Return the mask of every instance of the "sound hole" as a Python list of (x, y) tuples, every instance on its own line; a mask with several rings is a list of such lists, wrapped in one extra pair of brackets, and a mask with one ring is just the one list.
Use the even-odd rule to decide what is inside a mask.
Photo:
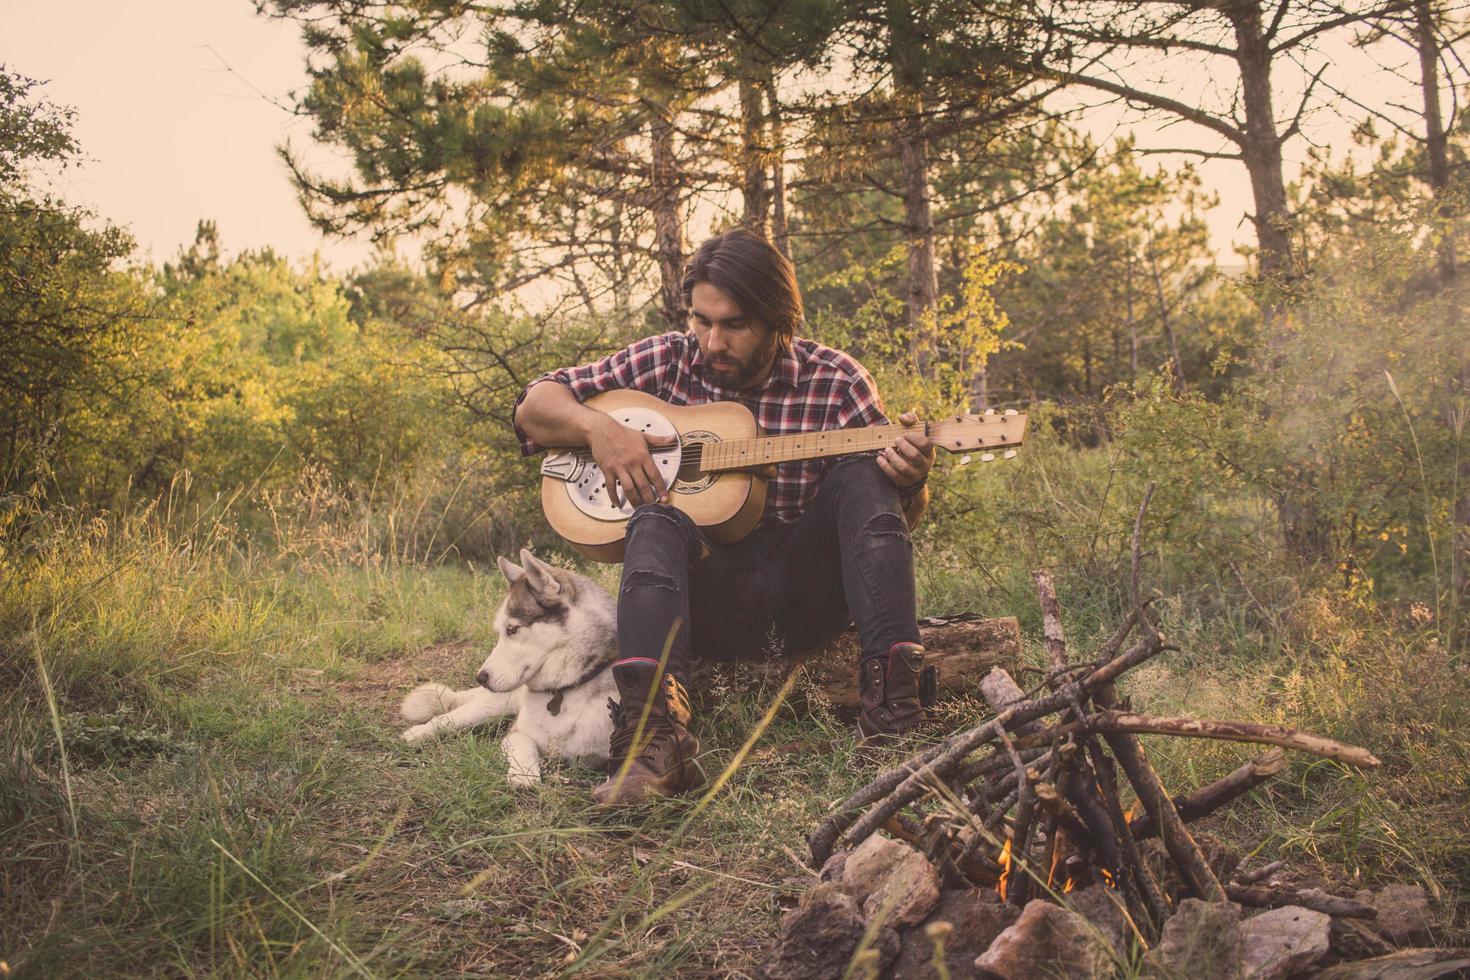
[(701, 444), (720, 442), (719, 436), (707, 430), (691, 430), (682, 433), (681, 440), (690, 461), (681, 465), (677, 473), (674, 491), (687, 494), (700, 492), (712, 485), (716, 475), (699, 470), (697, 446)]

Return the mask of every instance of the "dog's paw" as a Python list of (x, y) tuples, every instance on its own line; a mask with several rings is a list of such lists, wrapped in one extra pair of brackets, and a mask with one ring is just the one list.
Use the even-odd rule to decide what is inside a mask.
[(542, 779), (538, 773), (512, 769), (508, 774), (507, 780), (510, 785), (517, 789), (533, 789), (539, 787)]
[(403, 731), (400, 736), (403, 741), (412, 744), (431, 738), (435, 733), (432, 725), (426, 723), (413, 726)]

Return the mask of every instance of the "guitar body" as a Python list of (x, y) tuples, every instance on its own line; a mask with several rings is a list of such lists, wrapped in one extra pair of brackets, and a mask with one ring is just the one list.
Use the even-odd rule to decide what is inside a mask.
[[(654, 435), (677, 436), (677, 444), (651, 450), (650, 455), (670, 492), (669, 503), (689, 515), (713, 540), (724, 543), (739, 540), (758, 525), (765, 509), (767, 482), (777, 463), (880, 451), (905, 433), (922, 434), (936, 447), (952, 453), (978, 452), (981, 463), (1014, 456), (1024, 437), (1027, 417), (1016, 412), (948, 416), (931, 422), (811, 431), (772, 436), (762, 433), (752, 412), (739, 402), (717, 402), (693, 407), (675, 406), (639, 391), (620, 389), (597, 394), (585, 403), (631, 428)], [(593, 560), (614, 563), (624, 559), (626, 525), (635, 508), (624, 500), (614, 507), (598, 465), (587, 448), (552, 450), (542, 463), (542, 507), (551, 527), (580, 553)]]
[[(670, 484), (670, 504), (686, 513), (716, 541), (736, 541), (754, 529), (764, 512), (767, 479), (750, 470), (703, 474), (692, 467), (668, 467), (679, 474)], [(605, 392), (588, 399), (585, 405), (607, 413), (632, 428), (659, 428), (645, 413), (651, 413), (665, 420), (679, 436), (681, 447), (755, 437), (761, 432), (752, 412), (739, 402), (719, 402), (689, 407), (671, 405), (643, 392), (625, 389)], [(543, 510), (553, 529), (579, 552), (595, 561), (616, 563), (623, 559), (627, 520), (633, 509), (624, 503), (621, 516), (591, 516), (575, 504), (571, 491), (577, 482), (544, 474), (541, 491)], [(655, 460), (678, 452), (678, 448), (664, 453), (654, 452)]]

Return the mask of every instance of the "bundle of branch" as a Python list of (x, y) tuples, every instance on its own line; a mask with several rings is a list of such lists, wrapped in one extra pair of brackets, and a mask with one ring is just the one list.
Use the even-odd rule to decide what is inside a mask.
[[(1368, 750), (1275, 725), (1145, 715), (1126, 710), (1115, 688), (1119, 676), (1172, 647), (1157, 627), (1139, 586), (1143, 521), (1154, 486), (1148, 487), (1133, 528), (1130, 612), (1109, 639), (1087, 658), (1074, 664), (1068, 658), (1059, 605), (1048, 572), (1035, 574), (1050, 668), (1036, 690), (1024, 691), (1007, 671), (994, 667), (979, 684), (979, 693), (995, 715), (930, 747), (882, 774), (840, 804), (809, 836), (813, 866), (822, 866), (839, 844), (853, 848), (881, 827), (923, 849), (952, 882), (996, 888), (1008, 902), (1020, 905), (1044, 892), (1054, 895), (1099, 881), (1114, 891), (1137, 927), (1156, 936), (1171, 908), (1159, 875), (1144, 858), (1140, 843), (1159, 837), (1177, 891), (1217, 903), (1232, 900), (1254, 905), (1321, 902), (1332, 897), (1275, 891), (1251, 881), (1223, 885), (1186, 825), (1232, 802), (1286, 768), (1286, 747), (1365, 769), (1380, 763)], [(1144, 750), (1138, 734), (1231, 740), (1275, 746), (1228, 775), (1186, 796), (1171, 797)], [(1119, 771), (1144, 811), (1135, 818), (1124, 810)], [(1372, 913), (1334, 905), (1333, 914)]]

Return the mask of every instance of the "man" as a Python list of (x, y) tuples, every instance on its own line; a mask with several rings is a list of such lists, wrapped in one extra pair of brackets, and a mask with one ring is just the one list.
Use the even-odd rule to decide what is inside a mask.
[[(925, 435), (905, 433), (880, 453), (778, 464), (761, 524), (741, 541), (724, 545), (711, 541), (671, 500), (648, 447), (665, 444), (580, 403), (611, 388), (634, 388), (681, 406), (736, 399), (751, 408), (764, 431), (775, 434), (888, 424), (870, 374), (851, 356), (794, 335), (804, 315), (793, 267), (769, 242), (742, 229), (709, 239), (692, 257), (683, 284), (690, 331), (646, 338), (595, 363), (552, 372), (531, 383), (516, 403), (514, 422), (527, 455), (548, 447), (588, 446), (607, 481), (637, 507), (629, 520), (618, 608), (619, 661), (612, 668), (619, 693), (608, 778), (593, 794), (604, 805), (684, 792), (702, 781), (683, 679), (692, 649), (715, 658), (750, 656), (772, 648), (796, 652), (820, 647), (855, 620), (861, 638), (859, 734), (867, 741), (888, 741), (925, 721), (917, 690), (923, 655), (917, 628), (910, 531), (928, 504), (926, 480), (935, 452)], [(678, 622), (663, 671), (659, 667), (674, 623)]]

